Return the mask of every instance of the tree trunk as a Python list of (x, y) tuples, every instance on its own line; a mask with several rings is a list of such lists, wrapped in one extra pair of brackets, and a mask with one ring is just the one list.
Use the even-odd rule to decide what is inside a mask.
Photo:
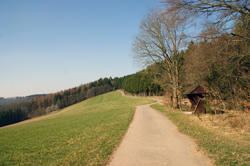
[(173, 102), (172, 100), (173, 104), (173, 108), (178, 108), (178, 103), (177, 92), (176, 88), (173, 88), (173, 100), (172, 98)]
[(172, 74), (173, 82), (172, 81), (173, 87), (173, 102), (172, 100), (173, 104), (173, 108), (179, 108), (178, 103), (178, 94), (177, 96), (178, 89), (178, 78), (179, 80), (178, 73), (179, 75), (178, 70), (178, 62), (177, 60), (173, 63), (175, 64), (174, 69)]

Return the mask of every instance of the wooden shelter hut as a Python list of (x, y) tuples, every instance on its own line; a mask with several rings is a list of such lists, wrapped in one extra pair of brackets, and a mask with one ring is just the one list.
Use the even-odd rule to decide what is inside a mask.
[(199, 113), (206, 113), (204, 97), (206, 93), (205, 92), (204, 88), (199, 85), (195, 85), (190, 87), (183, 93), (185, 96), (186, 94), (189, 99), (191, 103), (191, 107), (190, 110), (195, 112), (193, 112), (194, 114), (197, 110)]

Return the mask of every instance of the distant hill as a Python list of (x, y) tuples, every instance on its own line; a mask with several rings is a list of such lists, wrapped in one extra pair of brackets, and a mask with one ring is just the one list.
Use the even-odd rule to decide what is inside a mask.
[(0, 97), (0, 107), (1, 105), (1, 101), (2, 103), (5, 99), (2, 97)]
[(24, 97), (18, 97), (6, 98), (0, 97), (0, 107), (6, 105), (19, 102), (23, 101), (27, 101), (35, 97), (45, 96), (47, 94), (33, 94), (35, 95), (31, 95)]

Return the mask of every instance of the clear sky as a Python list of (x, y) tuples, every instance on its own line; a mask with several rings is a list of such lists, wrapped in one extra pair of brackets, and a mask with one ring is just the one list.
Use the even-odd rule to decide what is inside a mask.
[(137, 72), (140, 69), (133, 65), (133, 60), (131, 56), (131, 48), (134, 36), (138, 33), (141, 20), (151, 7), (161, 6), (158, 0), (0, 0), (0, 97), (28, 96), (32, 94), (51, 93), (70, 88), (106, 77), (120, 77)]

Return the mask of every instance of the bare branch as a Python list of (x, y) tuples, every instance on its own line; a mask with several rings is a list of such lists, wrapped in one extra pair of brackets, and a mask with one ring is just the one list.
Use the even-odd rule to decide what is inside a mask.
[(164, 0), (163, 2), (166, 6), (168, 12), (178, 11), (184, 13), (182, 14), (186, 16), (190, 18), (188, 19), (194, 20), (197, 18), (203, 18), (198, 21), (203, 21), (204, 25), (207, 26), (207, 21), (210, 20), (210, 26), (215, 25), (219, 28), (217, 29), (219, 33), (224, 33), (229, 30), (232, 30), (235, 26), (236, 25), (238, 20), (243, 17), (247, 18), (249, 21), (250, 15), (250, 4), (249, 0)]

